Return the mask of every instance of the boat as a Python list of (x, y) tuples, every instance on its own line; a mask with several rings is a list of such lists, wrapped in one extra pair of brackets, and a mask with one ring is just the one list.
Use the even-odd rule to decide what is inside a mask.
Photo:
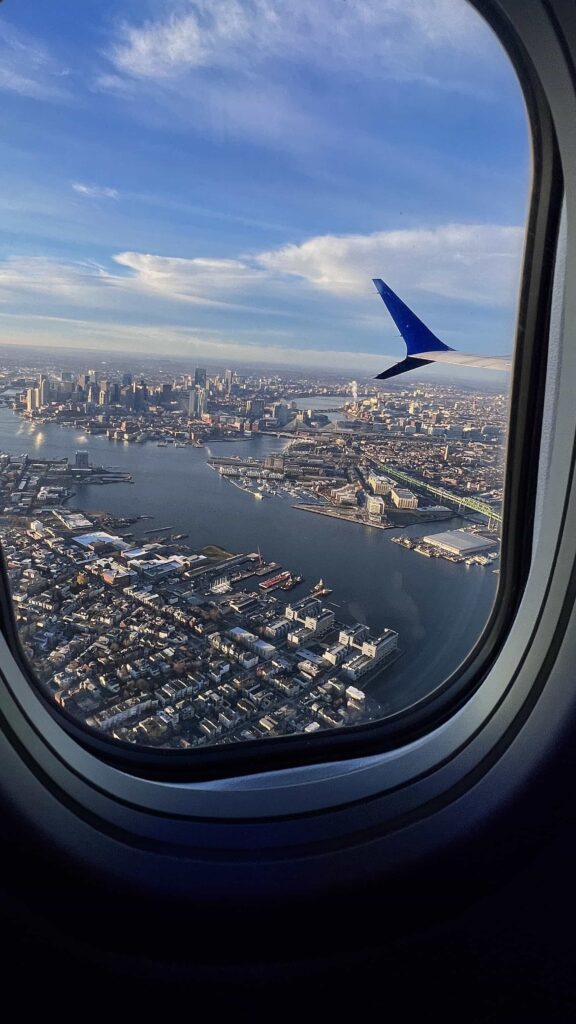
[(304, 582), (304, 577), (300, 575), (295, 575), (297, 576), (292, 576), (284, 583), (280, 585), (280, 589), (284, 591), (290, 591), (298, 585)]
[(326, 587), (322, 579), (320, 579), (310, 592), (310, 596), (314, 597), (319, 596), (325, 596), (333, 592), (331, 588)]
[(158, 442), (157, 444), (157, 448), (158, 447), (164, 448), (167, 447), (167, 442)]
[(291, 579), (291, 574), (289, 571), (285, 571), (275, 576), (274, 576), (269, 579), (259, 583), (259, 588), (266, 591), (279, 587), (290, 579)]

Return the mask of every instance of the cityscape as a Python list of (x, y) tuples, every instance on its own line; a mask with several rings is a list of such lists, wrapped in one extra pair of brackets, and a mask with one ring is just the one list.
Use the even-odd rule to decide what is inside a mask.
[[(353, 381), (336, 373), (194, 367), (177, 360), (146, 360), (129, 370), (117, 356), (89, 368), (60, 351), (54, 357), (4, 356), (0, 368), (0, 518), (3, 548), (22, 648), (43, 694), (74, 720), (115, 742), (178, 749), (318, 732), (378, 720), (388, 713), (390, 699), (403, 702), (393, 675), (403, 663), (417, 675), (419, 642), (396, 622), (380, 620), (375, 598), (364, 606), (364, 622), (347, 596), (346, 558), (327, 553), (316, 578), (308, 574), (305, 534), (294, 525), (290, 554), (279, 555), (287, 529), (265, 532), (263, 515), (279, 525), (281, 511), (303, 524), (315, 519), (327, 541), (344, 529), (352, 566), (354, 544), (377, 542), (383, 570), (394, 553), (411, 563), (417, 580), (426, 567), (415, 553), (437, 563), (451, 563), (460, 588), (482, 585), (490, 602), (496, 592), (508, 398), (504, 389), (447, 383)], [(152, 460), (165, 470), (165, 525), (133, 497)], [(191, 464), (212, 478), (219, 507), (212, 515), (206, 486), (190, 486), (187, 501), (170, 500), (171, 479), (184, 485)], [(233, 493), (241, 504), (234, 550), (222, 527)], [(479, 610), (465, 642), (472, 646), (487, 617)], [(214, 535), (199, 536), (198, 518), (208, 511)], [(118, 452), (133, 452), (130, 462), (118, 467)], [(443, 680), (430, 677), (425, 684), (431, 690)], [(17, 450), (24, 436), (30, 451)]]

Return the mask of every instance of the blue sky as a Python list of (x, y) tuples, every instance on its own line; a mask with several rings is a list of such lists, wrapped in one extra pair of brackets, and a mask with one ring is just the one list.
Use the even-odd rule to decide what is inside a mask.
[(352, 367), (384, 368), (379, 355), (402, 356), (402, 344), (370, 280), (381, 275), (447, 343), (468, 351), (511, 352), (530, 175), (529, 137), (522, 96), (510, 64), (489, 29), (463, 0), (250, 0), (79, 1), (7, 0), (0, 7), (0, 125), (3, 147), (0, 176), (0, 342), (187, 355), (195, 359)]

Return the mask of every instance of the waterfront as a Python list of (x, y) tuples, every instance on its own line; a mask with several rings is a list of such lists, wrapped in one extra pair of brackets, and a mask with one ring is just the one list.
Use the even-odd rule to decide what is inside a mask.
[[(470, 649), (488, 616), (498, 579), (489, 569), (456, 565), (433, 559), (414, 559), (412, 553), (389, 541), (396, 533), (422, 533), (422, 526), (388, 531), (375, 530), (297, 511), (287, 497), (255, 502), (251, 495), (230, 486), (209, 468), (206, 460), (212, 453), (260, 456), (285, 448), (286, 439), (266, 437), (198, 449), (157, 448), (154, 444), (130, 445), (54, 424), (35, 424), (21, 419), (7, 408), (0, 408), (0, 449), (17, 455), (24, 452), (44, 458), (74, 457), (75, 450), (87, 450), (92, 464), (118, 467), (134, 476), (134, 484), (119, 484), (112, 488), (79, 485), (68, 507), (126, 515), (144, 513), (155, 517), (133, 527), (135, 533), (166, 524), (189, 536), (188, 543), (195, 549), (214, 542), (234, 552), (260, 550), (264, 556), (305, 577), (305, 582), (290, 594), (296, 600), (322, 576), (333, 589), (333, 608), (340, 619), (364, 622), (376, 633), (387, 626), (398, 631), (403, 655), (369, 690), (390, 711), (422, 697), (453, 670)], [(427, 524), (426, 533), (443, 531), (460, 522)]]

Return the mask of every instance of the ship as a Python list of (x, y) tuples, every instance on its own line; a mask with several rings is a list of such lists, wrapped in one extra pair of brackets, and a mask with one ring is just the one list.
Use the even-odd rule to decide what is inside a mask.
[(285, 571), (264, 581), (259, 584), (260, 589), (267, 591), (279, 587), (290, 579), (291, 579), (291, 574), (289, 571)]
[(319, 597), (326, 596), (332, 593), (332, 589), (327, 587), (324, 583), (322, 579), (320, 579), (310, 592), (310, 596), (315, 597)]
[(292, 575), (285, 583), (281, 584), (280, 589), (288, 591), (294, 588), (298, 585), (304, 582), (304, 577), (300, 575)]

